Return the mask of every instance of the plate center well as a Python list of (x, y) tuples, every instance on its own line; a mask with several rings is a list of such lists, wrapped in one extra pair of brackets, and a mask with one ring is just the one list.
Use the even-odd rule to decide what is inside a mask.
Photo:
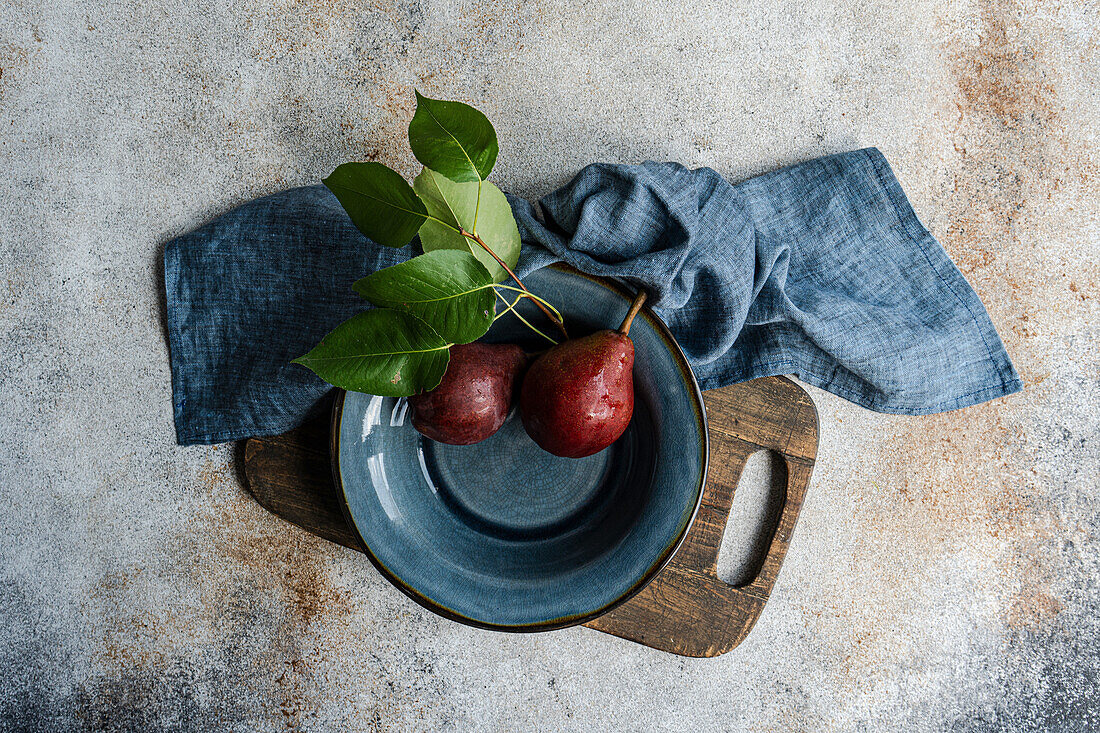
[(514, 411), (499, 431), (486, 441), (470, 446), (450, 446), (421, 437), (417, 447), (425, 480), (451, 510), (477, 531), (511, 539), (543, 538), (568, 531), (594, 505), (610, 500), (621, 487), (623, 479), (629, 476), (636, 440), (622, 440), (604, 451), (582, 459), (560, 458), (543, 451), (525, 432), (519, 415)]

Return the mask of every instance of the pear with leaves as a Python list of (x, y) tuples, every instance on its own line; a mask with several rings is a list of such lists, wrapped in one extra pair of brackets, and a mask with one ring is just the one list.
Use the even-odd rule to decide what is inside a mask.
[(417, 108), (407, 131), (412, 152), (423, 168), (411, 185), (397, 172), (377, 162), (345, 163), (324, 180), (358, 229), (375, 243), (402, 248), (418, 235), (425, 254), (366, 276), (354, 284), (355, 291), (374, 306), (336, 327), (313, 350), (296, 360), (336, 387), (376, 395), (412, 398), (413, 425), (426, 436), (445, 442), (467, 444), (485, 439), (498, 430), (512, 406), (527, 359), (515, 345), (467, 347), (486, 333), (495, 320), (511, 313), (553, 346), (559, 342), (515, 310), (522, 298), (530, 299), (567, 340), (564, 318), (554, 306), (530, 292), (513, 271), (522, 248), (518, 228), (505, 195), (487, 179), (500, 152), (496, 132), (484, 114), (464, 103), (426, 98), (417, 91)]

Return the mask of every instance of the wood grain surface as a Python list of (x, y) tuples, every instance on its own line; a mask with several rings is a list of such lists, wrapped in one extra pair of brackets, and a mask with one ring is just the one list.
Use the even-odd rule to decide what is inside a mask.
[[(746, 637), (764, 609), (786, 554), (810, 478), (816, 454), (818, 434), (816, 410), (808, 394), (787, 378), (768, 377), (704, 393), (710, 436), (710, 468), (700, 510), (681, 548), (654, 580), (632, 599), (585, 626), (686, 657), (713, 657), (733, 649)], [(328, 415), (324, 415), (280, 436), (250, 439), (244, 447), (243, 466), (249, 489), (260, 504), (276, 515), (330, 541), (359, 551), (358, 539), (342, 515), (331, 474)], [(766, 448), (779, 453), (785, 461), (787, 480), (779, 517), (756, 575), (750, 582), (735, 587), (717, 578), (717, 559), (738, 480), (749, 455)]]

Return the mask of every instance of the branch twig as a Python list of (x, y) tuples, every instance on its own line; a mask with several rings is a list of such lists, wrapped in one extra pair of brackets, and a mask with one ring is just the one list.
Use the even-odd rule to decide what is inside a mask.
[[(506, 263), (476, 234), (461, 230), (460, 234), (478, 243), (511, 277), (524, 292), (531, 296), (530, 292), (526, 287)], [(566, 339), (570, 338), (569, 337), (563, 322), (556, 317), (553, 313), (541, 303), (533, 298), (529, 298), (547, 317), (552, 322), (556, 325)]]

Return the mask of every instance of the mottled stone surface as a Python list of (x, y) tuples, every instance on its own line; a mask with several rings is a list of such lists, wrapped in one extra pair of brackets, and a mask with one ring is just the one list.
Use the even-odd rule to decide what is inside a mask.
[[(0, 629), (0, 730), (344, 730), (374, 727), (414, 730), (1081, 730), (1100, 727), (1100, 346), (1097, 322), (1100, 270), (1100, 6), (1080, 0), (845, 1), (501, 3), (268, 0), (249, 2), (5, 0), (0, 17)], [(714, 660), (683, 660), (582, 628), (528, 637), (481, 632), (435, 618), (389, 587), (361, 556), (302, 533), (267, 514), (241, 489), (232, 447), (175, 447), (159, 295), (159, 250), (165, 240), (251, 197), (317, 180), (345, 159), (376, 159), (413, 174), (404, 134), (416, 85), (427, 93), (474, 102), (495, 122), (503, 144), (495, 181), (532, 197), (559, 185), (587, 162), (668, 159), (715, 168), (734, 179), (826, 153), (876, 144), (886, 154), (921, 216), (981, 294), (1027, 386), (1009, 399), (931, 418), (882, 417), (813, 390), (823, 420), (819, 463), (785, 567), (760, 623), (741, 648)]]

